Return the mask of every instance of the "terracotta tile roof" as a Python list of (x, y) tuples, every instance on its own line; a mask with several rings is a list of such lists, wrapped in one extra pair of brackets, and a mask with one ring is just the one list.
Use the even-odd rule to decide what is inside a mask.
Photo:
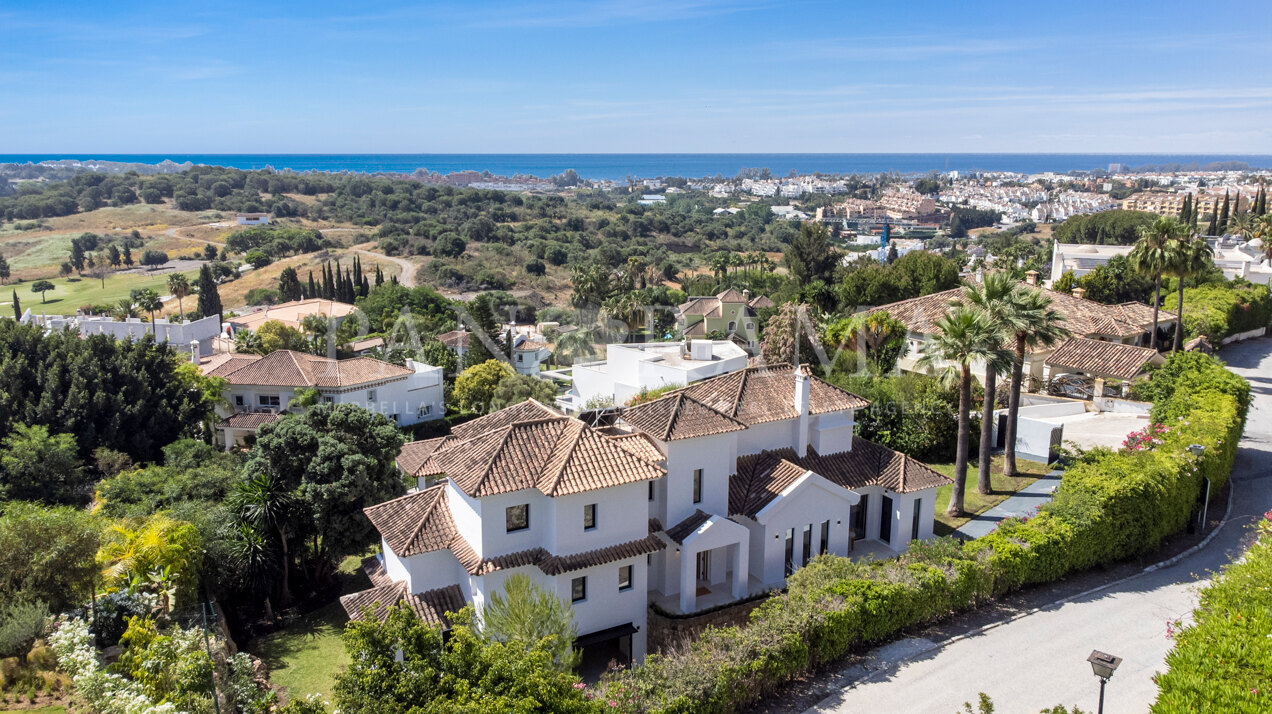
[[(1152, 308), (1138, 303), (1126, 303), (1119, 305), (1107, 305), (1068, 294), (1044, 288), (1036, 288), (1052, 299), (1052, 306), (1066, 318), (1065, 326), (1076, 335), (1083, 336), (1100, 335), (1120, 338), (1137, 336), (1152, 326)], [(965, 301), (961, 287), (873, 308), (870, 313), (886, 311), (893, 317), (905, 324), (910, 331), (925, 334), (936, 332), (936, 323), (948, 312), (950, 300)], [(1163, 310), (1160, 314), (1160, 320), (1174, 320), (1176, 315)]]
[[(791, 365), (756, 366), (696, 382), (678, 391), (687, 395), (748, 426), (798, 417), (794, 402), (795, 377)], [(870, 404), (867, 400), (827, 383), (813, 376), (810, 380), (810, 415), (864, 408)]]
[(740, 291), (731, 288), (714, 296), (691, 296), (677, 308), (679, 316), (694, 315), (701, 315), (705, 317), (722, 317), (722, 304), (746, 303), (747, 307), (742, 314), (752, 317), (756, 315), (755, 310), (764, 307), (773, 307), (774, 303), (768, 298), (764, 296), (757, 296), (748, 301), (746, 296)]
[(470, 575), (483, 575), (500, 570), (520, 567), (535, 566), (548, 575), (556, 575), (645, 555), (665, 548), (663, 541), (652, 534), (647, 537), (603, 548), (565, 556), (556, 556), (539, 547), (484, 559), (479, 558), (470, 548), (455, 552), (461, 564)]
[(351, 314), (355, 309), (355, 305), (322, 298), (312, 298), (304, 300), (293, 301), (270, 306), (225, 320), (241, 329), (246, 328), (255, 331), (268, 321), (278, 321), (299, 330), (304, 318), (310, 315), (318, 315), (330, 318), (341, 318)]
[(527, 339), (516, 345), (514, 349), (517, 351), (523, 351), (532, 352), (548, 348), (548, 343), (541, 340), (531, 340)]
[(651, 463), (659, 463), (665, 460), (665, 456), (647, 435), (638, 432), (630, 434), (614, 435), (609, 435), (611, 441), (635, 456)]
[(1045, 364), (1057, 368), (1067, 368), (1100, 377), (1107, 376), (1130, 379), (1141, 373), (1146, 365), (1162, 359), (1156, 349), (1083, 338), (1072, 338), (1061, 345), (1045, 360)]
[(793, 449), (787, 448), (739, 457), (736, 472), (730, 479), (729, 496), (729, 513), (753, 517), (807, 471), (811, 471), (847, 489), (856, 489), (868, 486), (880, 486), (897, 493), (906, 493), (951, 483), (950, 479), (924, 464), (905, 455), (859, 437), (853, 437), (852, 450), (821, 456), (810, 448), (804, 458), (798, 457)]
[(387, 616), (387, 609), (403, 601), (426, 623), (449, 629), (450, 623), (445, 614), (459, 611), (467, 604), (458, 584), (416, 594), (408, 594), (406, 581), (401, 581), (343, 596), (339, 599), (350, 619), (361, 620), (367, 607), (373, 607), (372, 616), (383, 621)]
[(223, 353), (212, 357), (202, 365), (201, 369), (206, 376), (215, 376), (222, 377), (252, 362), (259, 360), (262, 356), (251, 354), (237, 354)]
[[(476, 434), (467, 438), (462, 435), (433, 452), (415, 472), (416, 476), (446, 476), (459, 488), (474, 498), (534, 488), (549, 496), (558, 496), (659, 478), (666, 472), (662, 468), (634, 455), (576, 418), (553, 416), (521, 420), (497, 412), (482, 419), (492, 419), (485, 424), (493, 427), (503, 420), (505, 426), (483, 430), (475, 421), (468, 424)], [(508, 408), (523, 416), (545, 407), (524, 407), (525, 403)]]
[(450, 549), (464, 542), (454, 524), (447, 501), (445, 484), (437, 484), (426, 489), (364, 509), (365, 514), (396, 556), (403, 557), (437, 550)]
[(453, 349), (458, 348), (467, 349), (469, 345), (471, 333), (467, 331), (456, 330), (444, 333), (438, 334), (437, 339), (447, 346)]
[(467, 439), (489, 431), (500, 429), (518, 421), (524, 421), (561, 416), (560, 412), (533, 399), (529, 399), (523, 402), (512, 405), (470, 421), (453, 426), (451, 430), (452, 435), (459, 439)]
[(678, 306), (678, 310), (681, 315), (700, 315), (707, 316), (714, 311), (719, 311), (719, 300), (714, 297), (690, 297), (687, 302)]
[(722, 303), (737, 303), (746, 302), (747, 298), (742, 292), (732, 288), (730, 288), (720, 293), (715, 296), (718, 301)]
[(274, 422), (283, 416), (281, 413), (267, 412), (254, 413), (250, 412), (239, 412), (231, 415), (217, 424), (220, 428), (256, 429), (265, 424)]
[(621, 417), (628, 424), (662, 442), (745, 430), (745, 424), (685, 394), (683, 390), (677, 390), (653, 401), (624, 409)]
[(232, 384), (240, 385), (310, 387), (343, 387), (402, 377), (413, 374), (413, 370), (366, 357), (338, 360), (287, 350), (278, 350), (259, 359), (240, 364), (235, 369), (230, 362), (215, 370), (214, 376), (224, 377)]
[(384, 340), (380, 337), (376, 337), (354, 341), (349, 344), (349, 349), (354, 352), (358, 352), (384, 346)]
[(405, 473), (413, 476), (425, 460), (434, 452), (454, 437), (447, 436), (432, 439), (409, 442), (403, 445), (396, 459), (397, 466)]
[(706, 334), (705, 322), (699, 321), (688, 327), (682, 333), (687, 337), (704, 337)]
[(711, 515), (699, 509), (692, 514), (680, 522), (666, 529), (666, 534), (670, 539), (678, 544), (683, 544), (684, 540), (696, 531), (699, 527), (710, 519)]
[(751, 308), (758, 310), (759, 309), (775, 307), (776, 305), (771, 299), (765, 296), (757, 296), (751, 300), (748, 304)]
[(648, 521), (648, 527), (650, 535), (660, 532), (664, 530), (660, 520), (657, 518), (650, 518)]

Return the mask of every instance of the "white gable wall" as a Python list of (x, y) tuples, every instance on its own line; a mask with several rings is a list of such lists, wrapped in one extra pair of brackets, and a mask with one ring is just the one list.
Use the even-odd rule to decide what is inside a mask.
[[(670, 528), (700, 509), (707, 513), (728, 516), (728, 479), (736, 470), (737, 447), (734, 433), (716, 435), (670, 441), (665, 446), (668, 473), (665, 479), (667, 504), (666, 512), (660, 518), (664, 526)], [(703, 469), (701, 502), (693, 503), (693, 471), (699, 468)]]
[[(859, 498), (857, 494), (828, 481), (819, 475), (813, 474), (800, 479), (758, 513), (754, 522), (751, 561), (753, 574), (766, 584), (777, 585), (785, 581), (785, 538), (789, 529), (794, 529), (794, 561), (797, 568), (802, 566), (803, 529), (811, 524), (812, 530), (810, 558), (820, 551), (821, 524), (828, 520), (830, 525), (828, 552), (838, 555), (848, 555), (851, 507)], [(757, 529), (759, 538), (755, 539)]]

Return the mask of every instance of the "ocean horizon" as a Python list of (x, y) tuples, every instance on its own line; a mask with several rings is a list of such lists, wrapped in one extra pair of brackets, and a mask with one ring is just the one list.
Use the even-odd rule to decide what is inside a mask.
[(1253, 168), (1272, 168), (1272, 155), (1242, 154), (989, 153), (756, 153), (700, 154), (673, 153), (549, 154), (82, 154), (0, 154), (0, 163), (20, 164), (67, 160), (84, 162), (103, 161), (152, 165), (167, 161), (252, 170), (271, 168), (276, 170), (408, 174), (421, 170), (446, 174), (461, 171), (489, 172), (498, 176), (534, 176), (544, 178), (572, 169), (583, 178), (593, 180), (622, 180), (628, 178), (735, 176), (744, 169), (768, 169), (775, 175), (824, 173), (829, 174), (874, 174), (891, 172), (913, 175), (931, 172), (1010, 171), (1024, 173), (1090, 171), (1120, 164), (1131, 168), (1153, 166), (1204, 167), (1213, 163), (1242, 162)]

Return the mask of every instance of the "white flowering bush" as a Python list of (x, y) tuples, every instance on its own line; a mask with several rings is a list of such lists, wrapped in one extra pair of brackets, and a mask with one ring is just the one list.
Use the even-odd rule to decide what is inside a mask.
[(62, 669), (70, 675), (76, 692), (88, 709), (97, 714), (177, 714), (177, 710), (170, 704), (156, 704), (146, 697), (137, 684), (121, 676), (106, 672), (100, 664), (87, 623), (78, 618), (66, 619), (62, 618), (48, 639)]

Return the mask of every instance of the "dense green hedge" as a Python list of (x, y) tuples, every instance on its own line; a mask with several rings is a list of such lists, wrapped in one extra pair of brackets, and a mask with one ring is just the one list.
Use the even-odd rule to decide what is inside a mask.
[[(843, 557), (821, 556), (788, 578), (788, 589), (755, 610), (747, 627), (710, 628), (678, 651), (649, 657), (645, 666), (612, 675), (600, 684), (603, 695), (631, 711), (686, 712), (730, 712), (768, 693), (794, 677), (870, 643), (884, 640), (911, 626), (925, 624), (1027, 585), (1057, 580), (1072, 572), (1150, 552), (1166, 537), (1184, 528), (1206, 476), (1216, 494), (1226, 482), (1249, 405), (1249, 386), (1213, 358), (1193, 353), (1176, 355), (1152, 377), (1162, 398), (1154, 413), (1168, 419), (1169, 429), (1153, 450), (1134, 452), (1093, 451), (1067, 469), (1053, 503), (1032, 519), (1004, 521), (991, 535), (963, 544), (948, 539), (914, 544), (904, 557), (887, 562), (857, 563)], [(1191, 456), (1186, 447), (1192, 443), (1207, 446), (1201, 457)]]
[(1177, 633), (1177, 645), (1167, 657), (1168, 672), (1158, 676), (1159, 696), (1152, 709), (1155, 714), (1207, 711), (1259, 714), (1272, 712), (1272, 563), (1272, 511), (1257, 525), (1258, 539), (1239, 563), (1229, 566), (1202, 591), (1194, 623)]
[[(1267, 286), (1250, 284), (1236, 285), (1225, 283), (1208, 283), (1192, 288), (1184, 288), (1184, 322), (1187, 336), (1203, 335), (1214, 343), (1226, 337), (1255, 329), (1267, 327), (1272, 320), (1272, 294)], [(1166, 298), (1167, 309), (1174, 309), (1174, 299)]]

